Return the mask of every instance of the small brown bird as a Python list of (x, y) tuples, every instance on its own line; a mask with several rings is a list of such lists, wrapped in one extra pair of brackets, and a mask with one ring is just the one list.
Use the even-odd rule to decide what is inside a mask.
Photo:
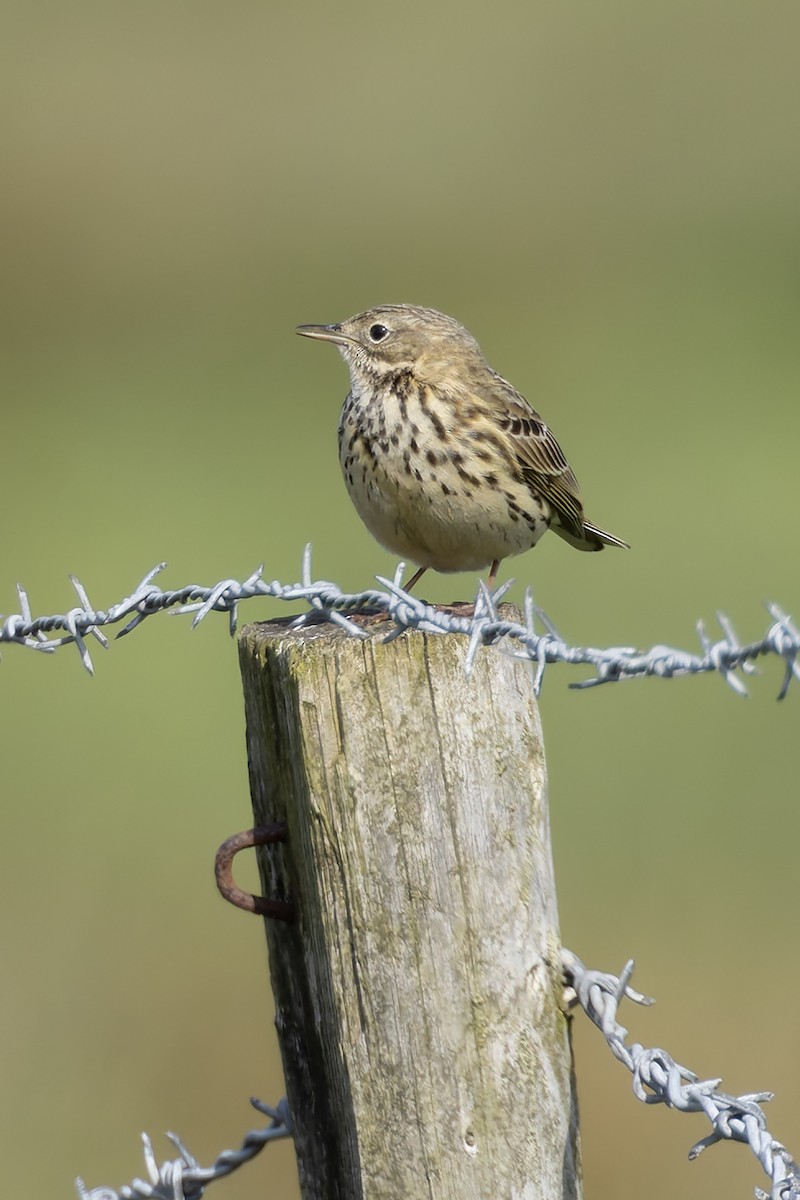
[(598, 551), (608, 545), (628, 548), (627, 543), (585, 521), (578, 482), (552, 432), (519, 392), (489, 367), (474, 337), (454, 319), (432, 309), (408, 305), (388, 305), (370, 309), (335, 325), (299, 325), (298, 334), (336, 344), (350, 371), (350, 391), (345, 400), (338, 428), (340, 461), (350, 497), (367, 528), (384, 547), (420, 566), (405, 588), (409, 591), (428, 568), (443, 572), (490, 569), (487, 583), (493, 586), (501, 560), (532, 548), (549, 527), (577, 550)]

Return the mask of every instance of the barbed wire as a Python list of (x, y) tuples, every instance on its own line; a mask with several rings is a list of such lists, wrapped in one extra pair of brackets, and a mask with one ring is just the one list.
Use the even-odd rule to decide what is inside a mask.
[[(94, 672), (86, 640), (92, 636), (106, 649), (109, 642), (101, 630), (130, 618), (116, 636), (128, 635), (149, 617), (166, 610), (171, 615), (194, 614), (193, 628), (213, 612), (227, 612), (231, 635), (236, 631), (239, 603), (258, 597), (307, 603), (311, 609), (297, 620), (299, 625), (311, 618), (333, 622), (354, 637), (370, 636), (352, 617), (366, 611), (387, 616), (395, 625), (385, 639), (390, 640), (409, 628), (436, 634), (455, 634), (470, 639), (465, 668), (470, 671), (479, 647), (503, 643), (510, 654), (536, 663), (535, 686), (538, 694), (546, 666), (555, 663), (591, 666), (596, 675), (569, 685), (574, 689), (643, 676), (669, 677), (716, 672), (738, 695), (748, 694), (741, 676), (756, 673), (755, 659), (774, 655), (784, 660), (785, 672), (778, 699), (783, 699), (793, 678), (800, 678), (800, 633), (789, 615), (773, 603), (766, 606), (773, 621), (761, 639), (742, 645), (726, 615), (716, 614), (723, 636), (713, 641), (699, 621), (700, 654), (660, 644), (643, 651), (629, 646), (573, 647), (563, 639), (545, 613), (535, 605), (529, 588), (524, 595), (524, 623), (504, 619), (497, 607), (514, 581), (509, 581), (491, 594), (482, 582), (470, 614), (434, 606), (402, 590), (403, 563), (392, 580), (376, 577), (386, 590), (369, 589), (358, 593), (345, 593), (333, 582), (312, 580), (310, 545), (305, 548), (300, 583), (284, 584), (263, 578), (263, 565), (243, 581), (224, 579), (210, 586), (191, 584), (165, 591), (153, 582), (166, 565), (162, 563), (149, 572), (129, 595), (107, 609), (93, 609), (83, 584), (73, 576), (69, 576), (80, 603), (64, 613), (33, 617), (27, 591), (18, 584), (20, 612), (0, 618), (0, 643), (16, 644), (47, 653), (67, 644), (76, 645), (86, 671)], [(544, 632), (536, 632), (537, 620)]]
[(633, 960), (629, 961), (619, 976), (587, 969), (574, 952), (563, 949), (562, 963), (569, 990), (567, 1002), (577, 1003), (603, 1034), (613, 1054), (633, 1074), (633, 1090), (638, 1099), (647, 1104), (661, 1103), (683, 1112), (703, 1112), (712, 1124), (712, 1133), (697, 1142), (688, 1153), (691, 1162), (711, 1145), (724, 1140), (740, 1141), (749, 1146), (773, 1184), (770, 1193), (755, 1188), (756, 1200), (800, 1200), (800, 1166), (781, 1143), (768, 1132), (761, 1104), (774, 1098), (771, 1092), (760, 1092), (736, 1097), (717, 1091), (721, 1079), (703, 1080), (660, 1049), (646, 1049), (639, 1044), (626, 1045), (627, 1029), (617, 1022), (617, 1009), (625, 997), (640, 1005), (651, 1005), (654, 1001), (631, 988), (629, 983), (634, 967)]
[[(587, 968), (574, 952), (562, 949), (562, 963), (567, 989), (567, 1005), (578, 1004), (602, 1033), (614, 1056), (632, 1072), (634, 1096), (646, 1104), (662, 1103), (681, 1112), (704, 1112), (713, 1130), (689, 1150), (690, 1162), (717, 1141), (739, 1141), (749, 1146), (772, 1183), (769, 1193), (755, 1188), (756, 1200), (800, 1200), (800, 1167), (789, 1151), (768, 1132), (762, 1104), (774, 1098), (771, 1092), (759, 1092), (736, 1097), (718, 1090), (721, 1079), (704, 1080), (677, 1062), (663, 1049), (646, 1049), (638, 1043), (627, 1045), (628, 1030), (617, 1021), (618, 1009), (624, 997), (645, 1007), (654, 1001), (629, 986), (635, 964), (630, 960), (619, 976)], [(268, 1128), (247, 1133), (239, 1150), (222, 1152), (211, 1167), (203, 1169), (175, 1134), (167, 1135), (179, 1153), (179, 1158), (158, 1163), (149, 1136), (143, 1135), (145, 1160), (150, 1182), (137, 1179), (117, 1190), (104, 1187), (88, 1190), (80, 1178), (76, 1184), (79, 1200), (201, 1200), (208, 1184), (226, 1176), (256, 1156), (267, 1142), (291, 1136), (291, 1121), (286, 1099), (273, 1109), (253, 1099), (252, 1105), (272, 1119)]]
[(158, 1163), (148, 1134), (142, 1134), (145, 1162), (150, 1182), (138, 1179), (118, 1190), (105, 1187), (87, 1189), (82, 1179), (76, 1180), (76, 1189), (80, 1200), (200, 1200), (208, 1184), (227, 1176), (252, 1159), (270, 1142), (291, 1136), (291, 1121), (285, 1097), (274, 1109), (255, 1099), (250, 1102), (258, 1111), (270, 1117), (272, 1124), (266, 1128), (247, 1132), (239, 1150), (224, 1150), (210, 1168), (203, 1168), (175, 1134), (169, 1132), (167, 1136), (179, 1153), (179, 1158)]

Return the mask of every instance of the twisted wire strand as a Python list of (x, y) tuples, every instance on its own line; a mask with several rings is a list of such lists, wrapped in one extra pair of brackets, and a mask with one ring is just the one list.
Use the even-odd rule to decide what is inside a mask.
[(749, 1146), (772, 1183), (770, 1192), (755, 1189), (757, 1200), (800, 1200), (800, 1167), (784, 1146), (769, 1133), (761, 1104), (773, 1099), (773, 1093), (761, 1092), (734, 1097), (718, 1090), (721, 1079), (703, 1080), (687, 1068), (679, 1064), (663, 1049), (646, 1049), (638, 1043), (627, 1045), (628, 1030), (617, 1021), (618, 1008), (625, 997), (640, 1005), (649, 1005), (655, 1002), (629, 986), (635, 963), (630, 959), (619, 976), (587, 969), (577, 955), (565, 948), (562, 952), (562, 962), (568, 987), (568, 1001), (579, 1005), (590, 1019), (601, 1031), (614, 1056), (632, 1073), (634, 1095), (646, 1104), (663, 1103), (682, 1112), (704, 1112), (713, 1131), (694, 1145), (689, 1152), (689, 1160), (695, 1160), (707, 1147), (724, 1140), (739, 1141)]
[(292, 1128), (287, 1102), (284, 1097), (274, 1109), (253, 1098), (251, 1103), (255, 1109), (271, 1118), (271, 1125), (265, 1128), (247, 1132), (238, 1150), (224, 1150), (210, 1167), (204, 1169), (175, 1134), (168, 1132), (167, 1136), (177, 1150), (179, 1157), (159, 1164), (148, 1134), (142, 1134), (145, 1162), (150, 1182), (138, 1178), (117, 1190), (106, 1187), (87, 1189), (82, 1178), (75, 1181), (79, 1200), (200, 1200), (209, 1184), (230, 1174), (252, 1159), (270, 1142), (291, 1136)]
[[(263, 564), (243, 581), (224, 579), (210, 586), (193, 584), (165, 591), (153, 581), (167, 564), (158, 564), (140, 582), (129, 595), (107, 609), (94, 609), (82, 582), (70, 575), (79, 603), (64, 613), (33, 617), (27, 591), (18, 584), (20, 612), (0, 618), (0, 643), (17, 644), (49, 654), (65, 644), (75, 644), (86, 671), (94, 673), (87, 640), (92, 637), (105, 649), (109, 645), (102, 628), (126, 622), (116, 637), (126, 636), (156, 613), (194, 614), (193, 629), (212, 612), (227, 612), (231, 635), (236, 631), (239, 603), (258, 597), (307, 603), (310, 611), (297, 620), (300, 625), (310, 617), (331, 621), (355, 638), (369, 636), (347, 616), (365, 610), (384, 614), (395, 624), (386, 637), (388, 641), (410, 628), (436, 634), (455, 634), (469, 639), (466, 668), (470, 669), (480, 647), (502, 644), (504, 651), (534, 664), (537, 694), (547, 666), (556, 663), (592, 667), (595, 675), (569, 685), (578, 688), (646, 676), (668, 677), (715, 672), (738, 694), (747, 695), (742, 675), (754, 674), (756, 659), (774, 655), (784, 660), (785, 672), (778, 699), (783, 699), (792, 680), (800, 677), (800, 633), (790, 616), (775, 604), (766, 605), (772, 621), (762, 639), (742, 645), (726, 615), (717, 614), (722, 636), (714, 641), (699, 622), (697, 628), (702, 651), (698, 653), (658, 644), (645, 651), (630, 646), (576, 647), (566, 643), (545, 613), (535, 605), (530, 588), (525, 594), (523, 624), (502, 618), (497, 607), (514, 581), (510, 581), (491, 594), (481, 582), (472, 614), (465, 616), (434, 607), (404, 591), (401, 585), (405, 565), (401, 563), (393, 579), (377, 578), (385, 590), (370, 589), (357, 593), (344, 593), (335, 583), (312, 579), (310, 546), (305, 547), (300, 583), (288, 584), (263, 579)], [(537, 632), (537, 620), (544, 632)]]

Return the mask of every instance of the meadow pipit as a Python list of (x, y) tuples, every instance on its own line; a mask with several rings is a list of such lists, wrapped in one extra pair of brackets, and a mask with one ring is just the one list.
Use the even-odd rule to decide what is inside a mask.
[(501, 560), (532, 548), (549, 527), (579, 551), (598, 551), (607, 545), (628, 548), (626, 543), (585, 520), (578, 483), (554, 435), (521, 394), (488, 365), (475, 339), (457, 320), (431, 309), (406, 304), (373, 308), (334, 325), (299, 325), (298, 334), (336, 344), (350, 371), (350, 388), (341, 413), (338, 431), (340, 460), (350, 497), (367, 528), (384, 547), (420, 566), (405, 588), (410, 590), (428, 567), (444, 573), (490, 568), (487, 583), (493, 586)]

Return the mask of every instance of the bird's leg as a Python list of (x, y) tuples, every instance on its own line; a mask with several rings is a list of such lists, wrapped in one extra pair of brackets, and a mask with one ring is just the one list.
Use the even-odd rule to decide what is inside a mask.
[[(436, 606), (440, 611), (447, 612), (455, 616), (464, 617), (469, 617), (474, 616), (475, 610), (475, 602), (455, 602), (449, 605), (438, 605)], [(491, 592), (494, 586), (500, 565), (502, 560), (493, 560), (491, 566), (486, 585)]]
[(408, 583), (404, 585), (404, 590), (409, 593), (426, 571), (427, 567), (420, 567), (411, 578)]

